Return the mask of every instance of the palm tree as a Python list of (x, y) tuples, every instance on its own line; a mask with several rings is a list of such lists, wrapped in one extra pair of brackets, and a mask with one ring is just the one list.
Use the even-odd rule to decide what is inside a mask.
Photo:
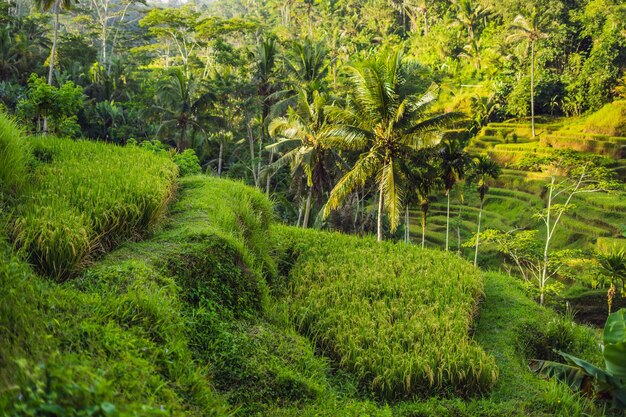
[(299, 171), (303, 171), (305, 175), (308, 189), (302, 228), (307, 228), (310, 216), (312, 196), (315, 190), (321, 196), (324, 186), (329, 180), (328, 166), (336, 163), (337, 158), (326, 142), (329, 130), (325, 109), (327, 105), (328, 96), (314, 91), (311, 103), (306, 90), (302, 90), (298, 96), (298, 103), (295, 109), (289, 108), (288, 117), (284, 117), (273, 119), (269, 126), (269, 134), (278, 141), (267, 148), (283, 150), (283, 156), (274, 163), (279, 167), (289, 162), (294, 176)]
[(418, 164), (414, 164), (409, 180), (415, 192), (421, 213), (421, 227), (422, 231), (421, 240), (421, 247), (425, 248), (425, 235), (427, 218), (430, 206), (430, 196), (433, 190), (440, 186), (441, 180), (439, 176), (439, 169), (437, 166), (433, 165), (431, 160), (425, 160)]
[(385, 209), (389, 214), (392, 232), (398, 226), (403, 197), (401, 187), (407, 177), (402, 161), (418, 154), (419, 150), (439, 140), (436, 134), (441, 128), (461, 118), (460, 113), (447, 113), (426, 119), (425, 111), (435, 98), (433, 92), (427, 88), (417, 74), (418, 65), (403, 59), (402, 51), (384, 52), (349, 69), (352, 73), (353, 92), (346, 107), (335, 107), (331, 114), (337, 126), (330, 131), (331, 138), (341, 149), (364, 150), (353, 167), (335, 186), (331, 192), (324, 214), (328, 215), (331, 210), (337, 208), (356, 188), (364, 186), (369, 179), (373, 178), (377, 181), (378, 197), (377, 240), (381, 242), (383, 237), (382, 224)]
[[(252, 55), (255, 69), (254, 78), (257, 88), (257, 94), (261, 102), (260, 127), (260, 133), (258, 153), (257, 178), (260, 179), (261, 169), (261, 155), (267, 134), (267, 120), (270, 113), (271, 105), (271, 101), (270, 97), (275, 91), (276, 87), (272, 81), (275, 70), (278, 53), (278, 49), (274, 38), (268, 38), (259, 43)], [(270, 178), (269, 174), (266, 179), (266, 190), (269, 194)], [(273, 158), (273, 152), (270, 152), (269, 161), (271, 165)]]
[(471, 182), (475, 182), (479, 195), (480, 203), (476, 237), (474, 263), (474, 266), (477, 266), (477, 259), (479, 244), (479, 239), (481, 227), (481, 221), (485, 196), (489, 189), (488, 182), (489, 178), (495, 179), (501, 174), (501, 169), (497, 163), (487, 156), (480, 155), (475, 158), (475, 160), (472, 171), (468, 179)]
[(485, 20), (491, 13), (490, 9), (474, 2), (473, 0), (459, 0), (457, 4), (458, 9), (456, 15), (452, 18), (467, 29), (468, 39), (468, 44), (471, 44), (475, 37), (475, 33), (481, 22)]
[(160, 105), (157, 109), (163, 112), (165, 119), (161, 124), (159, 131), (173, 127), (179, 131), (178, 138), (174, 140), (178, 151), (183, 151), (189, 147), (190, 143), (187, 134), (190, 128), (204, 132), (205, 130), (200, 120), (202, 118), (207, 122), (207, 113), (200, 114), (201, 111), (206, 110), (215, 99), (214, 95), (208, 92), (198, 95), (198, 83), (193, 80), (187, 80), (183, 72), (179, 68), (169, 71), (168, 76), (159, 81), (159, 86), (157, 96), (157, 100)]
[(601, 273), (607, 277), (610, 281), (610, 286), (607, 293), (608, 313), (611, 314), (612, 302), (613, 298), (616, 292), (617, 284), (619, 284), (618, 280), (621, 281), (622, 288), (626, 288), (625, 284), (626, 278), (626, 252), (623, 250), (614, 250), (608, 254), (600, 255), (598, 259)]
[(463, 146), (458, 140), (450, 139), (443, 142), (439, 152), (440, 164), (440, 173), (442, 177), (447, 201), (446, 230), (446, 236), (445, 251), (449, 251), (449, 234), (450, 212), (450, 193), (452, 189), (458, 181), (463, 179), (467, 168), (472, 161), (468, 153), (464, 151)]
[(527, 41), (530, 46), (531, 52), (531, 118), (532, 137), (536, 137), (535, 130), (534, 94), (535, 82), (535, 58), (537, 41), (548, 37), (548, 33), (552, 30), (551, 23), (547, 15), (538, 13), (536, 6), (533, 9), (529, 16), (519, 15), (514, 19), (513, 23), (510, 27), (511, 33), (508, 38), (509, 41)]
[(67, 10), (71, 8), (72, 0), (35, 0), (36, 7), (42, 8), (46, 11), (53, 9), (55, 15), (55, 19), (53, 37), (53, 42), (52, 44), (49, 62), (48, 84), (52, 86), (52, 81), (54, 69), (55, 57), (57, 48), (58, 34), (60, 25), (59, 20), (61, 9)]

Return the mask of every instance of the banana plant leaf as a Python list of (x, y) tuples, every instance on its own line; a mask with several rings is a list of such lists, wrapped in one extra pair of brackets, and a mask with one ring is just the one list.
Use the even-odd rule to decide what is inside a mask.
[(576, 391), (589, 392), (592, 386), (593, 378), (580, 367), (552, 361), (540, 360), (531, 360), (529, 366), (532, 371), (548, 377), (553, 377), (568, 384), (572, 390)]
[(605, 325), (604, 332), (604, 357), (607, 371), (616, 378), (621, 380), (622, 386), (626, 386), (626, 309), (622, 309), (609, 316)]

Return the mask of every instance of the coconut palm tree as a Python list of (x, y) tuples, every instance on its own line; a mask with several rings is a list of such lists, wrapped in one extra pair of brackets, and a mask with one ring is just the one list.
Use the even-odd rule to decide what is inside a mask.
[(55, 15), (55, 19), (53, 35), (53, 39), (49, 61), (48, 84), (52, 86), (52, 82), (58, 39), (58, 34), (60, 25), (59, 20), (61, 10), (67, 10), (71, 8), (72, 4), (72, 0), (35, 0), (35, 5), (40, 8), (42, 8), (46, 11), (52, 9)]
[(468, 153), (464, 151), (463, 146), (458, 140), (450, 139), (442, 142), (439, 153), (440, 165), (440, 174), (442, 178), (447, 199), (446, 226), (446, 232), (445, 251), (449, 251), (449, 236), (450, 214), (450, 192), (457, 182), (463, 179), (466, 171), (471, 162), (471, 158)]
[(474, 0), (460, 0), (456, 3), (457, 7), (457, 12), (453, 18), (456, 22), (466, 28), (468, 37), (468, 44), (471, 44), (475, 38), (475, 34), (480, 25), (491, 13), (490, 9), (478, 3), (474, 2)]
[(310, 100), (306, 90), (301, 90), (298, 96), (298, 105), (294, 108), (289, 108), (288, 117), (284, 117), (273, 119), (269, 126), (269, 133), (277, 141), (267, 148), (283, 151), (283, 155), (274, 164), (279, 167), (289, 163), (294, 177), (299, 171), (304, 172), (308, 188), (302, 228), (308, 227), (311, 209), (312, 197), (315, 191), (320, 196), (330, 179), (329, 168), (338, 161), (338, 157), (325, 140), (328, 136), (329, 129), (326, 111), (328, 96), (314, 91)]
[(535, 59), (537, 42), (548, 37), (549, 32), (553, 31), (552, 24), (547, 15), (539, 13), (536, 7), (533, 7), (532, 12), (527, 16), (519, 15), (514, 19), (513, 23), (510, 27), (511, 33), (508, 38), (509, 41), (526, 41), (530, 47), (531, 51), (531, 63), (530, 67), (531, 75), (531, 121), (532, 137), (536, 137), (535, 128), (535, 113), (534, 108), (535, 90)]
[(175, 140), (175, 144), (178, 151), (183, 151), (189, 147), (191, 142), (187, 136), (189, 128), (204, 132), (206, 127), (202, 125), (209, 122), (208, 114), (204, 112), (215, 99), (214, 95), (208, 92), (199, 93), (199, 85), (195, 80), (186, 78), (182, 70), (177, 68), (170, 71), (165, 78), (159, 81), (157, 100), (159, 104), (156, 108), (163, 113), (164, 118), (158, 132), (166, 131), (171, 128), (180, 132)]
[(441, 179), (439, 173), (439, 168), (434, 164), (432, 158), (430, 158), (420, 161), (421, 163), (414, 164), (409, 177), (409, 181), (414, 191), (417, 198), (417, 203), (419, 204), (421, 213), (421, 247), (425, 248), (425, 237), (427, 218), (430, 207), (430, 194), (441, 185)]
[(626, 278), (626, 252), (623, 250), (613, 250), (612, 252), (603, 255), (599, 255), (598, 259), (601, 273), (610, 280), (610, 286), (607, 293), (608, 313), (611, 314), (612, 301), (617, 289), (617, 286), (621, 283), (621, 288), (626, 288), (625, 284)]
[(350, 171), (342, 177), (332, 190), (324, 212), (326, 216), (358, 188), (364, 186), (369, 179), (375, 179), (378, 190), (377, 239), (381, 242), (383, 237), (382, 224), (384, 211), (388, 211), (392, 231), (397, 228), (403, 201), (402, 188), (407, 175), (403, 161), (409, 159), (422, 149), (438, 142), (440, 129), (458, 120), (463, 116), (458, 113), (447, 113), (432, 117), (426, 117), (426, 110), (436, 97), (433, 92), (418, 75), (417, 64), (404, 59), (401, 50), (382, 53), (350, 68), (353, 91), (345, 106), (333, 108), (331, 115), (337, 126), (331, 129), (330, 138), (340, 148), (363, 151)]
[(489, 179), (495, 179), (501, 174), (501, 169), (497, 163), (487, 156), (479, 155), (481, 156), (476, 157), (470, 174), (468, 179), (470, 183), (475, 183), (479, 194), (480, 202), (476, 238), (475, 247), (474, 266), (477, 266), (477, 259), (481, 226), (481, 222), (485, 196), (489, 189), (488, 182)]
[[(261, 171), (261, 154), (268, 135), (267, 128), (267, 122), (272, 105), (271, 95), (276, 91), (276, 86), (273, 80), (275, 72), (278, 55), (278, 48), (274, 38), (267, 38), (258, 44), (251, 56), (253, 60), (254, 72), (254, 81), (257, 87), (257, 94), (260, 101), (260, 133), (258, 153), (257, 178), (260, 179)], [(271, 178), (269, 174), (266, 178), (266, 192), (269, 192)], [(273, 151), (270, 152), (268, 165), (272, 163), (273, 159)]]

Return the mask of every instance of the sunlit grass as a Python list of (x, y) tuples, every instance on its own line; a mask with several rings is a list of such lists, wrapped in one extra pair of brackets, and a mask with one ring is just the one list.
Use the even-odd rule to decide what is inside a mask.
[(288, 279), (289, 294), (288, 299), (296, 327), (309, 336), (319, 347), (381, 398), (396, 399), (428, 394), (474, 393), (487, 391), (496, 380), (498, 372), (493, 358), (485, 353), (469, 336), (483, 284), (479, 271), (457, 257), (434, 251), (426, 251), (402, 244), (377, 244), (374, 240), (280, 227), (273, 230), (281, 249), (292, 254), (294, 264)]
[(167, 203), (172, 196), (178, 169), (166, 156), (157, 155), (136, 147), (122, 148), (97, 142), (77, 141), (47, 137), (31, 138), (36, 160), (29, 187), (16, 209), (10, 232), (16, 246), (25, 250), (32, 262), (43, 272), (58, 279), (65, 278), (78, 270), (89, 256), (105, 250), (125, 239), (135, 238), (156, 224), (165, 212)]

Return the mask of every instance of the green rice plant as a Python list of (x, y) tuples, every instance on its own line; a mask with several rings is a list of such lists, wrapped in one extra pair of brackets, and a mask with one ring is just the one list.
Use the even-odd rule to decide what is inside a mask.
[(36, 161), (29, 188), (15, 209), (15, 217), (10, 228), (12, 239), (18, 248), (22, 248), (40, 271), (57, 279), (65, 279), (78, 271), (90, 257), (107, 250), (124, 240), (136, 238), (157, 224), (163, 216), (174, 191), (177, 169), (167, 156), (154, 154), (136, 147), (125, 148), (89, 141), (76, 141), (46, 137), (38, 137), (31, 140)]
[(372, 239), (278, 227), (273, 229), (278, 249), (289, 256), (292, 266), (287, 279), (289, 289), (288, 302), (295, 326), (311, 338), (324, 352), (357, 377), (365, 387), (384, 399), (393, 400), (427, 394), (475, 393), (488, 391), (499, 374), (492, 357), (486, 354), (469, 336), (483, 284), (479, 271), (457, 257), (434, 251), (420, 250), (409, 245), (388, 243), (378, 244)]
[(584, 132), (614, 136), (626, 136), (626, 101), (617, 101), (606, 105), (596, 112), (588, 116), (584, 123)]
[(28, 146), (22, 132), (19, 128), (16, 122), (0, 111), (0, 196), (3, 194), (14, 195), (18, 193), (22, 188), (27, 178), (27, 169), (29, 157)]

